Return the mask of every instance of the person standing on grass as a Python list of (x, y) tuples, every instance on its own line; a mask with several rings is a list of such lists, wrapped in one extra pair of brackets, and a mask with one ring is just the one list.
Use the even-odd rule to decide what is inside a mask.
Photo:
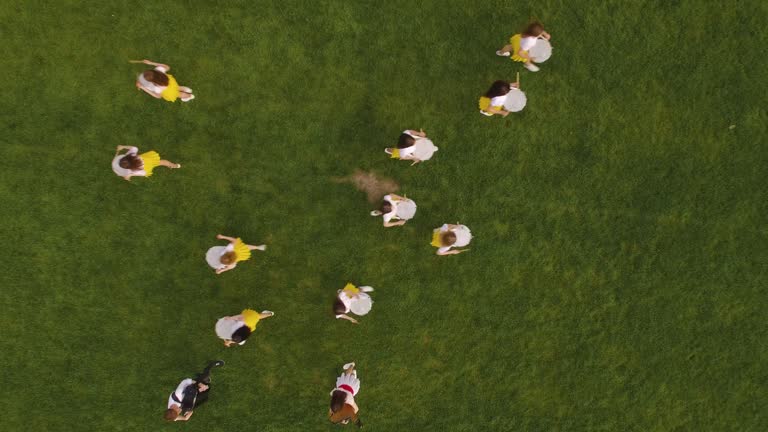
[(389, 194), (383, 197), (383, 201), (379, 209), (371, 212), (371, 216), (383, 216), (383, 227), (391, 227), (404, 225), (408, 220), (412, 219), (416, 211), (416, 204), (410, 199), (393, 194)]
[(359, 409), (354, 398), (359, 393), (360, 387), (360, 381), (357, 377), (357, 373), (355, 369), (355, 362), (344, 364), (342, 374), (336, 380), (336, 385), (334, 389), (330, 394), (331, 398), (329, 413), (329, 420), (335, 424), (348, 424), (351, 420), (359, 429), (363, 425), (358, 415)]
[(179, 85), (174, 77), (166, 72), (170, 71), (170, 66), (144, 59), (136, 62), (154, 66), (154, 69), (147, 70), (137, 76), (136, 87), (141, 91), (143, 91), (155, 98), (173, 102), (178, 98), (183, 102), (188, 102), (195, 98), (190, 88)]
[(206, 260), (209, 265), (215, 269), (217, 275), (235, 268), (238, 262), (245, 261), (251, 258), (251, 250), (266, 250), (266, 245), (261, 245), (255, 246), (246, 244), (239, 238), (230, 237), (219, 234), (215, 238), (229, 241), (230, 243), (226, 246), (215, 246), (210, 248), (206, 254)]
[(218, 320), (215, 326), (215, 331), (218, 337), (224, 340), (224, 346), (229, 347), (233, 344), (243, 345), (254, 330), (260, 320), (274, 316), (274, 312), (266, 310), (259, 313), (250, 309), (245, 309), (238, 315), (224, 317)]
[[(406, 130), (402, 132), (398, 140), (397, 148), (386, 148), (384, 152), (390, 155), (392, 159), (409, 160), (413, 161), (412, 166), (424, 160), (428, 160), (434, 152), (439, 149), (427, 138), (426, 134), (421, 128), (419, 131), (411, 130)], [(423, 153), (427, 155), (423, 160), (416, 154), (418, 148), (417, 145), (425, 146), (419, 153)]]
[(550, 41), (550, 34), (545, 31), (542, 24), (538, 22), (531, 22), (522, 34), (515, 34), (510, 39), (510, 44), (506, 45), (495, 53), (499, 56), (511, 56), (511, 59), (516, 62), (522, 62), (524, 67), (530, 71), (535, 72), (541, 70), (533, 61), (529, 54), (529, 50), (531, 50), (541, 36)]
[(357, 287), (350, 282), (342, 289), (337, 291), (337, 296), (333, 305), (333, 309), (336, 319), (343, 319), (351, 322), (354, 324), (358, 324), (357, 320), (347, 315), (348, 313), (352, 312), (360, 316), (365, 315), (371, 310), (373, 301), (368, 293), (375, 291), (371, 286), (365, 286)]
[[(154, 168), (161, 166), (176, 169), (181, 167), (181, 165), (161, 159), (160, 155), (155, 151), (149, 151), (138, 155), (137, 147), (118, 145), (112, 163), (112, 170), (119, 176), (129, 181), (131, 177), (137, 176), (144, 177), (150, 177), (153, 173)], [(121, 150), (127, 150), (127, 152), (121, 154)]]
[(225, 365), (223, 360), (217, 360), (209, 363), (202, 373), (198, 374), (195, 379), (187, 378), (181, 381), (175, 390), (170, 394), (167, 404), (167, 409), (163, 417), (168, 421), (188, 421), (193, 414), (193, 410), (203, 403), (207, 401), (211, 383), (211, 378), (210, 376), (212, 368)]
[(458, 225), (445, 224), (441, 227), (433, 230), (433, 235), (431, 245), (438, 248), (436, 255), (450, 255), (457, 254), (468, 251), (470, 249), (451, 249), (455, 247), (463, 247), (468, 245), (472, 238), (469, 228), (464, 225)]
[(490, 88), (479, 100), (479, 107), (482, 114), (487, 116), (500, 115), (505, 118), (510, 112), (504, 108), (504, 104), (508, 95), (512, 88), (517, 88), (519, 84), (500, 80), (494, 82)]

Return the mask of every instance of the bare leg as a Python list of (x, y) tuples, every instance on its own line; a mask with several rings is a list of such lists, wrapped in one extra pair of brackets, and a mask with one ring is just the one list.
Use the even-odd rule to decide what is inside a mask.
[(182, 92), (189, 93), (189, 94), (193, 93), (193, 90), (191, 88), (184, 86), (179, 86), (179, 90)]
[(535, 65), (535, 64), (532, 60), (528, 59), (524, 62), (523, 66), (530, 71), (535, 72), (539, 71), (540, 69), (539, 67)]
[(190, 101), (190, 100), (194, 99), (194, 95), (193, 94), (182, 91), (180, 91), (180, 99), (184, 102)]
[(513, 47), (511, 44), (507, 44), (509, 45), (506, 45), (498, 51), (501, 53), (511, 53), (513, 49)]
[(159, 163), (159, 165), (170, 168), (180, 168), (181, 166), (180, 164), (176, 164), (166, 160), (160, 160)]
[(266, 250), (266, 245), (260, 245), (256, 246), (252, 245), (246, 245), (249, 249), (250, 250), (259, 250), (263, 251)]
[(352, 375), (356, 374), (355, 367), (355, 363), (353, 362), (346, 365), (344, 366), (349, 366), (345, 369), (344, 370), (344, 374), (347, 375)]
[[(497, 55), (502, 56), (510, 56), (514, 48), (511, 44), (507, 44), (503, 48), (496, 52)], [(525, 59), (524, 63), (524, 67), (532, 71), (537, 71), (540, 69), (529, 59)]]

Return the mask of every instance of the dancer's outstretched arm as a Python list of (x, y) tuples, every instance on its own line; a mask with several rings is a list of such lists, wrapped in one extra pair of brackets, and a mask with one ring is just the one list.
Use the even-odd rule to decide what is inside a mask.
[(151, 61), (147, 59), (143, 59), (145, 60), (142, 60), (142, 63), (149, 65), (155, 66), (156, 67), (160, 67), (168, 71), (171, 69), (169, 65), (164, 64)]
[(345, 314), (342, 314), (336, 317), (339, 319), (344, 319), (349, 321), (353, 323), (354, 324), (358, 324), (358, 321), (355, 319)]

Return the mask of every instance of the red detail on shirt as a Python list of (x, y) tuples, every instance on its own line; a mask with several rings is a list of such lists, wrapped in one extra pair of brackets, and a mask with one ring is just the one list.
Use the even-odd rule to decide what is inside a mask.
[(347, 391), (353, 395), (355, 393), (352, 387), (346, 384), (343, 384), (339, 386), (339, 388)]

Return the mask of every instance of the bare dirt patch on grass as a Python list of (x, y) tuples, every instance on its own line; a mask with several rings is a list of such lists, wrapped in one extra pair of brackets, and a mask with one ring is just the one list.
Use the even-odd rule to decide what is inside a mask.
[(351, 184), (358, 190), (366, 193), (367, 199), (370, 203), (375, 203), (381, 200), (383, 196), (389, 193), (396, 192), (399, 188), (399, 184), (390, 178), (378, 175), (373, 172), (367, 172), (357, 169), (351, 175), (344, 177), (333, 177), (332, 180), (337, 183), (347, 183)]

